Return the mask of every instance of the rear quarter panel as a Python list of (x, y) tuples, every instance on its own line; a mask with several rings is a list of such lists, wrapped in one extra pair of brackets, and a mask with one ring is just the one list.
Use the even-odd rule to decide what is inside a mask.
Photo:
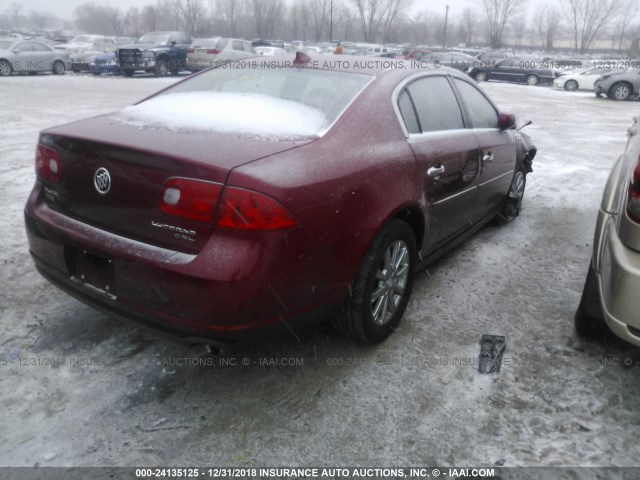
[[(392, 72), (373, 81), (323, 137), (303, 147), (279, 154), (239, 167), (231, 172), (227, 184), (263, 192), (277, 199), (293, 213), (301, 224), (310, 247), (322, 256), (322, 251), (332, 252), (325, 259), (326, 268), (333, 269), (335, 281), (351, 284), (368, 246), (379, 229), (399, 210), (410, 205), (420, 205), (424, 212), (423, 195), (416, 162), (393, 108), (391, 97), (399, 75)], [(338, 244), (342, 245), (338, 250), (333, 247)]]

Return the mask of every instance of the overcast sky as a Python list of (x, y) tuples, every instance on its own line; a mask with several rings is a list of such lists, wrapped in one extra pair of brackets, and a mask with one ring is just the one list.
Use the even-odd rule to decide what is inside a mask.
[[(50, 12), (63, 19), (72, 19), (75, 8), (82, 4), (92, 0), (17, 0), (23, 5), (22, 14), (28, 14), (33, 10), (46, 11)], [(430, 10), (434, 12), (444, 14), (446, 5), (450, 6), (450, 15), (456, 16), (467, 6), (472, 6), (477, 4), (477, 0), (414, 0), (412, 12), (418, 12), (424, 10)], [(108, 5), (125, 10), (132, 6), (142, 6), (153, 3), (153, 0), (93, 0), (96, 3), (103, 5)], [(0, 12), (4, 12), (8, 6), (14, 0), (0, 0)], [(289, 2), (293, 2), (297, 0), (289, 0)]]

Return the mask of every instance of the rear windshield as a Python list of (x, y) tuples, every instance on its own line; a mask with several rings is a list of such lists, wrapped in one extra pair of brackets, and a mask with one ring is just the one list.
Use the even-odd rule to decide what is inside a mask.
[(215, 48), (220, 40), (220, 37), (216, 37), (212, 38), (198, 38), (194, 40), (190, 46), (194, 48), (207, 47)]
[[(228, 65), (219, 67), (194, 77), (171, 88), (162, 94), (166, 95), (182, 92), (217, 92), (264, 95), (287, 101), (297, 102), (320, 110), (327, 118), (328, 123), (332, 123), (345, 108), (374, 77), (362, 74), (321, 70), (307, 68), (285, 67), (286, 62), (278, 60), (269, 63), (277, 66), (273, 68), (261, 68), (259, 62), (249, 60), (232, 62)], [(234, 65), (241, 66), (259, 65), (255, 68), (234, 68)]]

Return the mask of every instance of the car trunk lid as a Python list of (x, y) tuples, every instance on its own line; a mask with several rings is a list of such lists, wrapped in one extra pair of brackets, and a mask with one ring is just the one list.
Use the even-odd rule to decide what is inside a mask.
[[(211, 234), (212, 223), (168, 214), (160, 209), (165, 183), (172, 178), (184, 178), (223, 185), (230, 170), (240, 165), (308, 143), (312, 138), (296, 140), (274, 140), (243, 137), (213, 132), (184, 132), (133, 127), (104, 116), (45, 130), (41, 135), (41, 144), (51, 146), (60, 155), (60, 183), (44, 182), (45, 199), (49, 206), (64, 214), (102, 229), (144, 242), (189, 253), (198, 253)], [(101, 192), (98, 184), (104, 180), (104, 170), (109, 174), (109, 187), (107, 192)]]

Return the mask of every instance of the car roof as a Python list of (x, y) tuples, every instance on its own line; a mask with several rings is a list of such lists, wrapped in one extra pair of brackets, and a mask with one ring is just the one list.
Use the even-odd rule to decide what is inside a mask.
[(424, 69), (418, 61), (380, 57), (351, 55), (347, 56), (330, 54), (312, 54), (300, 52), (273, 57), (259, 56), (247, 58), (247, 61), (256, 61), (259, 65), (263, 65), (267, 68), (290, 67), (294, 60), (299, 59), (303, 68), (359, 74), (377, 77), (381, 76), (394, 75), (400, 78), (405, 78), (419, 73), (432, 74), (446, 74), (460, 78), (470, 80), (468, 76), (455, 69), (443, 66), (436, 69)]

